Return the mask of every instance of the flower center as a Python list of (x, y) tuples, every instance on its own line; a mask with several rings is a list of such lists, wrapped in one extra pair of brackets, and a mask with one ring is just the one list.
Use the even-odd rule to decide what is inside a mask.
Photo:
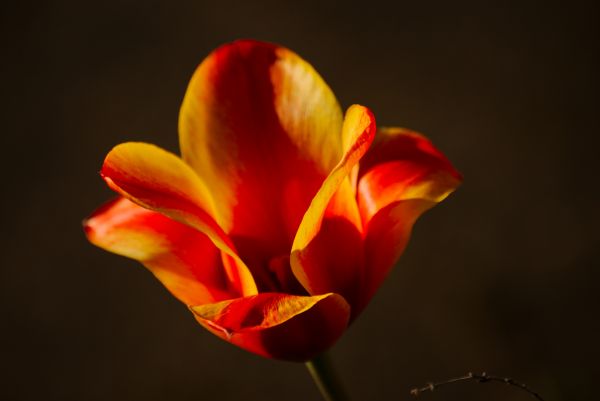
[(287, 244), (277, 247), (273, 246), (268, 249), (257, 240), (246, 237), (236, 236), (232, 236), (236, 248), (241, 258), (248, 267), (257, 285), (259, 292), (274, 292), (291, 294), (296, 295), (308, 295), (307, 291), (301, 285), (293, 274), (290, 263), (289, 251), (287, 250), (292, 246)]
[(291, 268), (289, 254), (283, 254), (278, 256), (273, 257), (268, 261), (267, 268), (279, 288), (282, 292), (290, 294), (305, 295), (308, 293), (306, 291), (298, 281), (294, 275)]

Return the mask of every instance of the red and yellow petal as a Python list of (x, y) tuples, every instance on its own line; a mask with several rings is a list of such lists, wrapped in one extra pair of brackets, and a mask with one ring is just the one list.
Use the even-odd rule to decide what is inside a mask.
[(413, 224), (421, 214), (448, 196), (460, 183), (462, 178), (442, 153), (433, 146), (430, 141), (421, 135), (401, 128), (387, 128), (379, 131), (373, 145), (361, 162), (357, 194), (359, 207), (365, 229), (365, 259), (369, 261), (363, 282), (361, 308), (365, 306), (402, 253), (408, 241)]
[(191, 168), (177, 156), (158, 147), (144, 143), (124, 143), (113, 148), (106, 157), (101, 172), (102, 176), (109, 186), (124, 197), (145, 208), (156, 211), (196, 229), (208, 236), (215, 246), (226, 254), (225, 270), (228, 278), (243, 296), (257, 294), (256, 284), (249, 270), (239, 257), (231, 241), (218, 224), (219, 217), (214, 208), (211, 196), (205, 185)]
[(461, 181), (461, 175), (453, 167), (443, 154), (433, 146), (429, 140), (417, 133), (400, 128), (384, 128), (379, 131), (373, 145), (361, 162), (358, 190), (358, 201), (363, 223), (369, 221), (373, 215), (386, 206), (393, 202), (408, 199), (427, 199), (438, 203), (451, 193)]
[(335, 166), (342, 153), (341, 123), (342, 113), (333, 93), (313, 68), (290, 50), (271, 44), (245, 40), (231, 43), (216, 50), (199, 66), (189, 85), (181, 108), (179, 124), (180, 142), (183, 159), (199, 173), (211, 189), (223, 228), (233, 238), (251, 239), (259, 253), (280, 254), (288, 250), (302, 216), (326, 175)]
[(300, 296), (278, 293), (262, 293), (254, 296), (192, 307), (191, 309), (199, 323), (217, 336), (246, 350), (266, 357), (294, 361), (306, 361), (326, 350), (341, 336), (347, 326), (349, 318), (349, 306), (341, 296), (332, 293), (316, 296)]
[(210, 303), (232, 298), (242, 295), (228, 284), (221, 258), (221, 253), (207, 236), (190, 227), (175, 221), (159, 213), (141, 207), (124, 198), (119, 198), (108, 203), (97, 210), (84, 223), (84, 229), (90, 242), (108, 251), (140, 261), (157, 277), (174, 296), (187, 305)]
[(355, 105), (348, 109), (344, 123), (343, 135), (344, 141), (344, 155), (338, 164), (331, 172), (312, 201), (301, 223), (293, 243), (291, 258), (292, 271), (298, 280), (310, 294), (329, 292), (341, 293), (352, 305), (356, 295), (356, 291), (362, 268), (362, 236), (361, 228), (354, 223), (352, 218), (340, 213), (343, 207), (329, 205), (346, 204), (347, 210), (355, 207), (354, 193), (348, 183), (350, 174), (354, 167), (367, 150), (375, 134), (375, 121), (371, 112), (365, 107)]

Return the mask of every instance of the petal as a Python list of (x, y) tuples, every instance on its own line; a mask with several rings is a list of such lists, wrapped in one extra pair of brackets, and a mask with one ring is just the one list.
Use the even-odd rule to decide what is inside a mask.
[(364, 241), (364, 249), (366, 262), (360, 289), (360, 298), (356, 305), (356, 315), (364, 309), (399, 258), (405, 249), (411, 234), (413, 225), (420, 215), (435, 205), (435, 202), (422, 199), (411, 199), (393, 203), (382, 209), (372, 218), (368, 225)]
[(459, 184), (462, 178), (442, 153), (435, 149), (429, 140), (419, 134), (399, 128), (388, 128), (379, 131), (373, 145), (361, 162), (358, 186), (358, 204), (365, 228), (365, 258), (368, 262), (368, 269), (365, 273), (363, 283), (361, 309), (368, 302), (403, 251), (408, 241), (413, 224), (421, 214), (448, 196)]
[(199, 66), (190, 83), (181, 108), (179, 124), (181, 150), (184, 160), (198, 172), (212, 190), (223, 228), (233, 238), (251, 238), (255, 244), (252, 248), (267, 247), (256, 252), (273, 255), (287, 252), (302, 216), (326, 175), (336, 164), (342, 153), (341, 128), (342, 114), (333, 93), (311, 66), (290, 50), (271, 44), (245, 40), (232, 43), (217, 49)]
[(302, 156), (315, 161), (322, 174), (326, 175), (338, 162), (342, 154), (341, 132), (343, 116), (342, 111), (332, 91), (310, 64), (288, 49), (280, 47), (276, 49), (277, 59), (270, 69), (271, 80), (273, 85), (275, 109), (280, 122), (285, 131)]
[(101, 173), (104, 179), (111, 188), (126, 198), (145, 208), (154, 210), (194, 228), (207, 235), (215, 245), (226, 254), (225, 267), (228, 278), (243, 295), (252, 295), (257, 293), (256, 285), (249, 270), (239, 257), (231, 241), (214, 219), (215, 214), (212, 199), (205, 186), (192, 169), (177, 156), (153, 145), (142, 143), (126, 143), (117, 146), (110, 151), (104, 162)]
[[(344, 123), (343, 133), (345, 154), (329, 175), (312, 201), (309, 208), (304, 216), (294, 240), (291, 257), (291, 264), (294, 275), (309, 293), (338, 292), (348, 300), (352, 306), (356, 285), (360, 278), (361, 264), (361, 233), (351, 219), (341, 218), (334, 213), (328, 215), (328, 205), (343, 201), (350, 205), (355, 203), (354, 197), (349, 195), (343, 189), (353, 168), (368, 148), (375, 134), (375, 121), (371, 112), (366, 108), (355, 105), (348, 109)], [(346, 193), (341, 199), (338, 195)], [(340, 210), (337, 206), (333, 210)]]
[(93, 213), (83, 224), (87, 237), (93, 244), (111, 252), (140, 261), (165, 285), (170, 292), (185, 304), (192, 305), (215, 302), (235, 297), (238, 292), (229, 287), (221, 258), (221, 253), (207, 236), (190, 227), (175, 221), (159, 213), (141, 207), (124, 198), (119, 198), (108, 203)]
[(359, 208), (365, 224), (378, 211), (393, 202), (406, 199), (428, 199), (438, 203), (451, 193), (461, 181), (462, 177), (453, 167), (443, 154), (436, 149), (425, 137), (417, 133), (400, 128), (384, 128), (379, 131), (372, 147), (361, 162), (358, 196)]
[(347, 326), (349, 314), (349, 306), (341, 296), (332, 293), (316, 296), (299, 296), (277, 293), (262, 293), (257, 295), (191, 308), (197, 320), (210, 331), (221, 338), (249, 351), (265, 357), (295, 361), (306, 361), (329, 348), (342, 334)]

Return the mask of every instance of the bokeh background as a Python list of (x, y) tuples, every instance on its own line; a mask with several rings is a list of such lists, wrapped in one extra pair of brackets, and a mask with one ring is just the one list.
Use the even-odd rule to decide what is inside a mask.
[[(369, 1), (356, 4), (319, 1), (144, 1), (2, 3), (1, 10), (2, 135), (1, 326), (0, 400), (222, 400), (320, 400), (319, 395), (302, 365), (261, 359), (218, 340), (196, 324), (190, 314), (138, 263), (98, 250), (86, 242), (79, 222), (112, 194), (97, 175), (104, 156), (113, 145), (130, 140), (148, 141), (177, 152), (177, 112), (188, 81), (197, 64), (217, 45), (239, 38), (253, 38), (285, 44), (311, 62), (333, 89), (344, 108), (355, 102), (371, 107), (380, 125), (401, 125), (426, 133), (465, 175), (465, 183), (453, 196), (419, 220), (409, 248), (370, 306), (332, 350), (332, 356), (354, 400), (408, 400), (411, 387), (473, 371), (485, 371), (520, 379), (552, 401), (592, 400), (598, 397), (599, 318), (598, 149), (598, 8), (594, 2)], [(529, 395), (501, 385), (464, 383), (421, 396), (423, 400), (527, 400)]]

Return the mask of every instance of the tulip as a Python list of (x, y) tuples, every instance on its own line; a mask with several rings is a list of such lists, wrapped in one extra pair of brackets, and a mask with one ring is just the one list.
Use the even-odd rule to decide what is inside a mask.
[(102, 179), (120, 196), (97, 210), (84, 223), (86, 235), (95, 246), (140, 261), (190, 310), (200, 325), (224, 340), (260, 356), (293, 361), (307, 361), (331, 347), (366, 306), (404, 250), (417, 217), (449, 195), (462, 179), (446, 158), (424, 136), (402, 128), (376, 129), (374, 116), (368, 108), (353, 104), (344, 115), (330, 88), (308, 63), (287, 48), (246, 39), (221, 46), (205, 59), (193, 75), (180, 109), (179, 130), (181, 157), (150, 144), (133, 142), (119, 144), (106, 155), (101, 171)]

